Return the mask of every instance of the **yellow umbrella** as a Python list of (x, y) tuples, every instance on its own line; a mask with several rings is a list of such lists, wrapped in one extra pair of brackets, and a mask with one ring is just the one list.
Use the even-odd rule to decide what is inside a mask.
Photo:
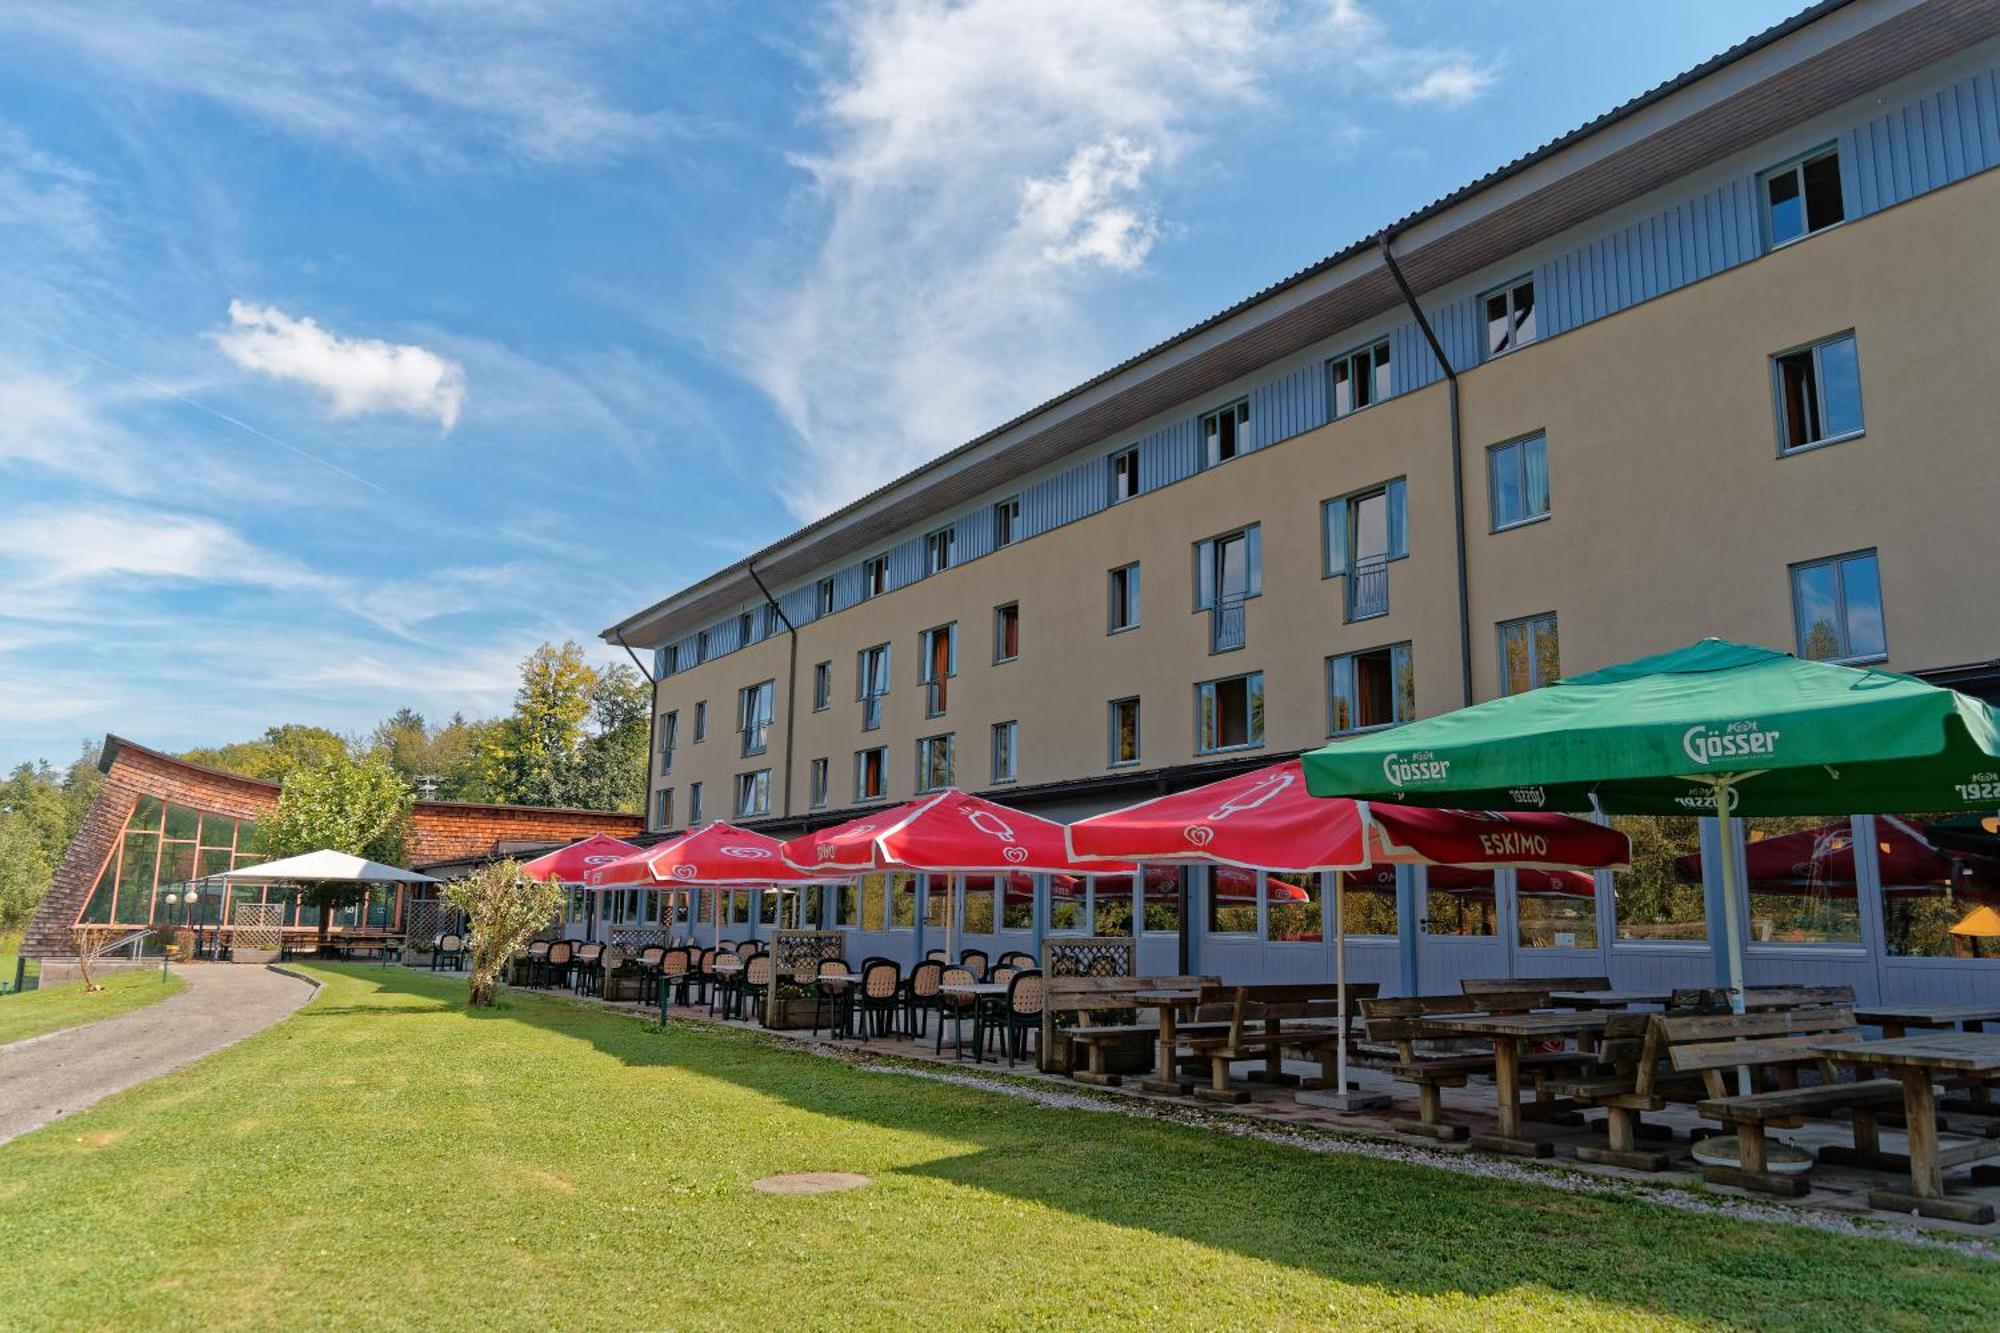
[(1976, 937), (2000, 937), (2000, 913), (1990, 906), (1979, 906), (1951, 927), (1949, 934)]

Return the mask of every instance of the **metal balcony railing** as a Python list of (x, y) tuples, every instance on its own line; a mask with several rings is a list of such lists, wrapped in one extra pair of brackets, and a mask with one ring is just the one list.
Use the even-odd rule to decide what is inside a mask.
[(879, 729), (882, 721), (882, 695), (863, 696), (861, 701), (863, 713), (862, 720), (862, 730), (869, 731)]
[(1348, 581), (1348, 621), (1360, 620), (1387, 614), (1390, 608), (1388, 562), (1385, 558), (1372, 557), (1357, 561), (1350, 567)]
[(1217, 601), (1212, 607), (1210, 628), (1211, 652), (1216, 653), (1243, 648), (1246, 642), (1245, 598), (1226, 598)]
[(948, 701), (948, 677), (924, 681), (927, 718), (935, 718), (945, 715)]

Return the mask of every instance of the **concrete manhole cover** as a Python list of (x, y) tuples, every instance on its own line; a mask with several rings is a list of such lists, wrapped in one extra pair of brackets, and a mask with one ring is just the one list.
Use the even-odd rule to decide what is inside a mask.
[(752, 1189), (769, 1194), (813, 1194), (855, 1189), (871, 1184), (871, 1179), (864, 1175), (845, 1172), (806, 1172), (774, 1175), (752, 1181)]

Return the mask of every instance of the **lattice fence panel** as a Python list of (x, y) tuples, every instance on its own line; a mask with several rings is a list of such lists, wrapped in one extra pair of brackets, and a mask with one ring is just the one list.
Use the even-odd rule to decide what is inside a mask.
[(1135, 942), (1129, 937), (1064, 937), (1044, 939), (1045, 975), (1067, 977), (1111, 977), (1136, 975)]
[(819, 962), (843, 957), (847, 933), (839, 931), (779, 930), (772, 937), (772, 953), (777, 974), (798, 981), (808, 981), (817, 976)]
[(417, 899), (407, 902), (405, 912), (405, 935), (411, 943), (432, 944), (445, 933), (463, 934), (465, 930), (464, 913), (443, 899)]
[(663, 946), (669, 943), (668, 931), (661, 927), (616, 927), (610, 931), (610, 941), (615, 946), (636, 950), (655, 945)]
[(276, 903), (239, 903), (232, 906), (230, 914), (232, 953), (258, 952), (275, 954), (280, 950), (282, 942), (282, 927), (285, 905)]

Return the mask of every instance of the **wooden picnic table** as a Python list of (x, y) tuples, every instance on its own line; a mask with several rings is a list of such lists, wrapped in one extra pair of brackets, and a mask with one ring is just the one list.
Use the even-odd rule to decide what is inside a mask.
[(1595, 989), (1591, 990), (1563, 990), (1550, 993), (1551, 1002), (1587, 1009), (1621, 1010), (1643, 1005), (1665, 1006), (1670, 1002), (1671, 992), (1665, 989)]
[(1535, 1157), (1553, 1155), (1553, 1144), (1524, 1136), (1520, 1093), (1521, 1047), (1524, 1042), (1574, 1038), (1595, 1038), (1603, 1033), (1611, 1015), (1603, 1010), (1559, 1012), (1538, 1010), (1512, 1014), (1445, 1014), (1425, 1016), (1418, 1021), (1426, 1036), (1474, 1038), (1490, 1041), (1494, 1052), (1494, 1078), (1499, 1122), (1497, 1135), (1472, 1135), (1471, 1144), (1488, 1150)]
[[(1995, 1213), (1991, 1204), (1947, 1197), (1942, 1174), (1946, 1168), (2000, 1153), (2000, 1140), (1968, 1139), (1947, 1147), (1939, 1142), (1933, 1081), (1939, 1075), (1962, 1075), (1985, 1079), (2000, 1076), (2000, 1033), (1968, 1032), (1939, 1032), (1853, 1044), (1829, 1044), (1816, 1049), (1837, 1062), (1879, 1069), (1902, 1082), (1911, 1190), (1871, 1190), (1870, 1206), (1900, 1212), (1913, 1211), (1977, 1225), (1992, 1223)], [(1881, 1165), (1896, 1165), (1896, 1156), (1883, 1154)], [(1989, 1183), (1976, 1167), (1975, 1179)]]
[(1169, 1095), (1181, 1095), (1191, 1091), (1193, 1084), (1179, 1079), (1177, 1065), (1178, 1030), (1177, 1025), (1179, 1010), (1184, 1006), (1198, 1003), (1201, 997), (1199, 989), (1159, 989), (1135, 992), (1131, 997), (1136, 1007), (1155, 1009), (1159, 1014), (1159, 1030), (1154, 1076), (1138, 1080), (1140, 1086), (1149, 1091)]
[(1982, 1031), (1984, 1023), (2000, 1021), (2000, 1003), (1986, 1004), (1942, 1002), (1905, 1002), (1859, 1005), (1853, 1009), (1858, 1022), (1882, 1027), (1887, 1038), (1903, 1037), (1908, 1028), (1957, 1029), (1974, 1032)]

